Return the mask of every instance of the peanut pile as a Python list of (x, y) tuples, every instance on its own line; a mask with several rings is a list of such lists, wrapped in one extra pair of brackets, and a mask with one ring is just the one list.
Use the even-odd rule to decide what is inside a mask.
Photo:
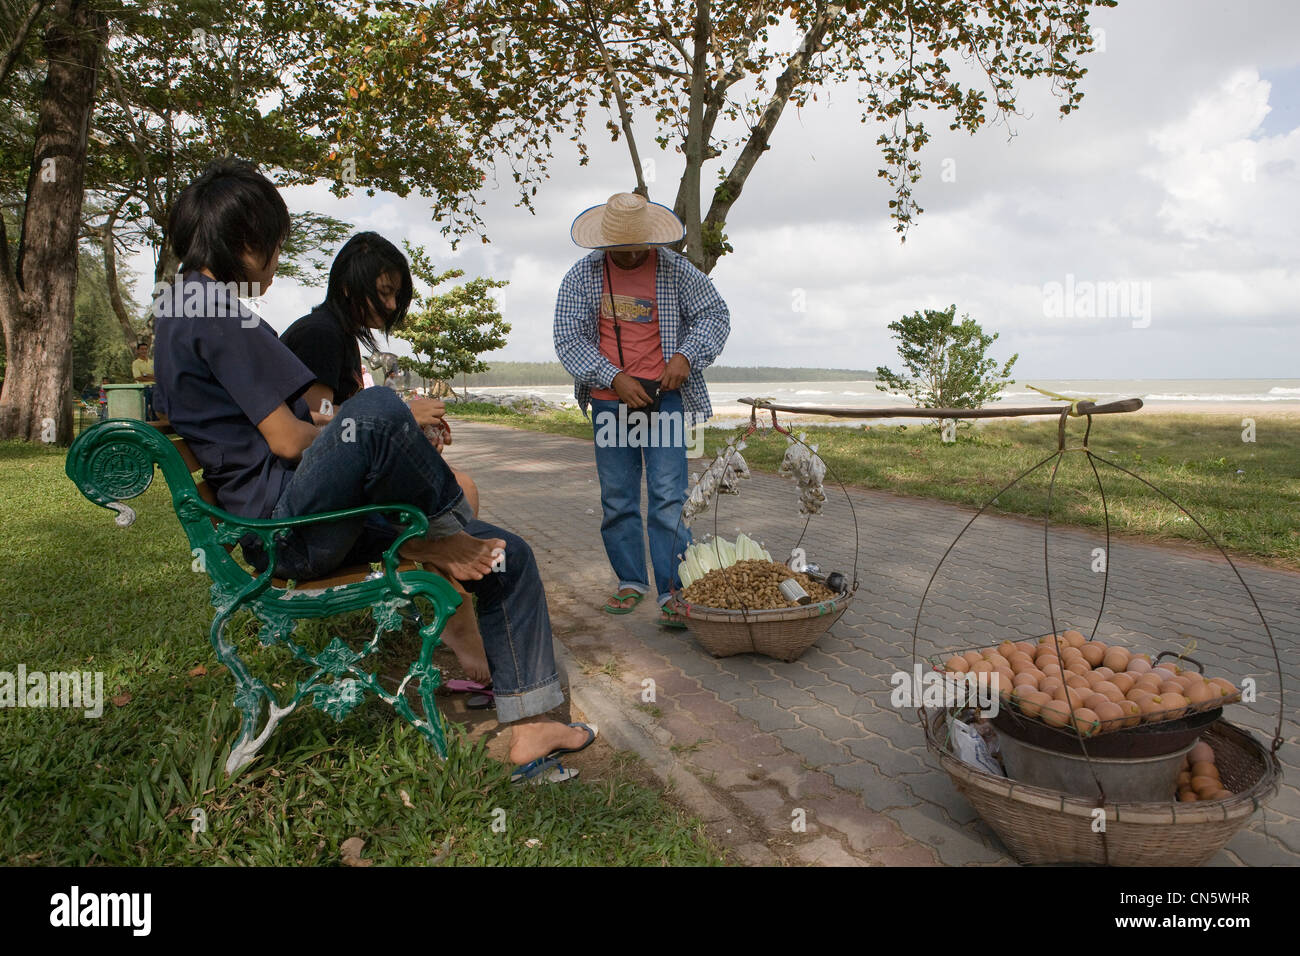
[(834, 595), (829, 589), (806, 574), (793, 572), (786, 566), (769, 561), (755, 560), (742, 560), (728, 568), (712, 570), (681, 593), (688, 603), (703, 607), (725, 609), (774, 609), (799, 607), (796, 603), (788, 600), (779, 592), (779, 583), (793, 577), (810, 596), (813, 603), (831, 599)]

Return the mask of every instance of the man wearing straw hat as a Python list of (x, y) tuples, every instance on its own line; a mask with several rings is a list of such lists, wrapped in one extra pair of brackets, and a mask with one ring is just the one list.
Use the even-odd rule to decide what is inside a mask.
[[(603, 514), (602, 538), (619, 586), (603, 607), (610, 614), (629, 614), (650, 590), (645, 558), (647, 533), (662, 622), (680, 627), (670, 600), (676, 577), (677, 556), (690, 542), (689, 531), (678, 521), (687, 491), (687, 434), (713, 413), (702, 372), (720, 355), (729, 334), (729, 311), (710, 280), (681, 255), (664, 247), (684, 238), (685, 227), (670, 209), (633, 193), (621, 193), (577, 216), (570, 231), (576, 245), (595, 251), (578, 261), (562, 280), (558, 296), (553, 340), (560, 361), (575, 380), (575, 396), (585, 415), (591, 407)], [(643, 470), (647, 487), (648, 515), (643, 525), (640, 502)]]

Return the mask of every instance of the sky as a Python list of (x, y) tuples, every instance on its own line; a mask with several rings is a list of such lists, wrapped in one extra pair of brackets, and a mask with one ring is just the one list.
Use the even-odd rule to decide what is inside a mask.
[[(1291, 0), (1125, 0), (1092, 15), (1099, 51), (1084, 57), (1083, 106), (1063, 119), (1046, 83), (1020, 83), (1018, 118), (973, 134), (952, 131), (933, 113), (916, 198), (924, 209), (902, 244), (892, 228), (874, 121), (862, 125), (853, 87), (835, 88), (801, 111), (788, 107), (725, 227), (734, 250), (710, 274), (731, 312), (731, 335), (718, 364), (854, 368), (899, 367), (888, 324), (918, 309), (956, 307), (999, 336), (989, 353), (1000, 360), (1019, 354), (1013, 376), (1061, 379), (1300, 377), (1300, 5)], [(507, 346), (487, 360), (554, 361), (551, 333), (558, 282), (584, 251), (571, 244), (568, 226), (580, 211), (634, 185), (626, 147), (608, 142), (601, 115), (592, 126), (587, 167), (563, 136), (531, 215), (506, 185), (484, 192), (487, 246), (472, 237), (453, 251), (431, 219), (428, 199), (387, 195), (335, 198), (323, 184), (285, 190), (290, 209), (326, 212), (364, 229), (426, 245), (437, 266), (509, 280), (501, 305), (512, 330)], [(672, 205), (683, 164), (678, 155), (655, 148), (648, 114), (633, 121), (643, 156), (655, 160), (649, 198)], [(324, 289), (279, 279), (258, 305), (280, 331), (322, 299)], [(146, 254), (133, 259), (140, 302), (148, 299), (153, 259)], [(706, 185), (718, 176), (716, 162), (703, 170)]]

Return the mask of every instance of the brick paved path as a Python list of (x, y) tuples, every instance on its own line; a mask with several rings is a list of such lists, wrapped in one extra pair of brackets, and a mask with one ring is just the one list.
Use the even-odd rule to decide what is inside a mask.
[[(474, 423), (458, 423), (449, 459), (472, 474), (482, 490), (483, 516), (526, 537), (537, 553), (557, 634), (574, 655), (612, 676), (627, 709), (644, 721), (649, 714), (675, 752), (749, 828), (736, 849), (741, 859), (834, 864), (1006, 864), (1014, 861), (928, 755), (914, 713), (890, 706), (890, 674), (912, 667), (912, 629), (922, 591), (945, 550), (973, 513), (967, 508), (862, 489), (847, 495), (828, 481), (826, 514), (809, 522), (803, 546), (827, 570), (852, 566), (852, 506), (860, 536), (859, 591), (850, 611), (797, 662), (784, 663), (751, 654), (715, 660), (687, 633), (660, 628), (651, 600), (621, 618), (597, 611), (614, 585), (599, 536), (600, 506), (591, 445), (579, 440)], [(1224, 560), (1205, 548), (1151, 545), (1125, 538), (1111, 541), (1109, 590), (1098, 636), (1155, 651), (1181, 648), (1194, 636), (1196, 657), (1209, 671), (1258, 681), (1259, 701), (1231, 708), (1231, 719), (1271, 740), (1278, 707), (1277, 667), (1249, 600)], [(1050, 630), (1044, 584), (1043, 521), (987, 515), (977, 520), (944, 565), (924, 606), (918, 655), (1040, 635)], [(1272, 629), (1280, 654), (1288, 705), (1280, 754), (1287, 774), (1279, 795), (1212, 862), (1221, 865), (1300, 864), (1300, 782), (1294, 700), (1300, 700), (1300, 574), (1239, 564)], [(757, 473), (738, 497), (722, 497), (717, 509), (717, 531), (733, 538), (737, 526), (764, 542), (781, 561), (802, 530), (792, 483)], [(1097, 614), (1101, 576), (1091, 570), (1101, 534), (1054, 527), (1050, 541), (1052, 596), (1058, 625), (1088, 631)], [(644, 679), (655, 680), (656, 702), (642, 703)], [(806, 832), (791, 831), (799, 809), (807, 816)], [(695, 523), (699, 537), (714, 527), (711, 515)], [(1044, 454), (1050, 451), (1055, 429), (1044, 425)]]

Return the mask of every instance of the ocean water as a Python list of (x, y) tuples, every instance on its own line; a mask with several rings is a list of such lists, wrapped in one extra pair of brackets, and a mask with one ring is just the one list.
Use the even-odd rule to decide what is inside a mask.
[[(1062, 380), (1040, 379), (1013, 383), (1001, 394), (1000, 403), (1011, 405), (1051, 405), (1054, 401), (1026, 387), (1029, 383), (1067, 396), (1092, 398), (1102, 403), (1137, 396), (1149, 407), (1165, 410), (1194, 411), (1228, 403), (1265, 409), (1300, 410), (1300, 378), (1290, 379), (1224, 379)], [(710, 384), (710, 395), (718, 417), (710, 423), (727, 426), (736, 422), (743, 409), (735, 407), (740, 398), (766, 398), (778, 404), (806, 407), (825, 406), (848, 408), (910, 406), (910, 400), (879, 391), (873, 381), (841, 381), (795, 382), (727, 383)], [(508, 386), (472, 389), (477, 392), (526, 394), (559, 404), (573, 404), (572, 386)], [(872, 419), (841, 419), (845, 425)]]

